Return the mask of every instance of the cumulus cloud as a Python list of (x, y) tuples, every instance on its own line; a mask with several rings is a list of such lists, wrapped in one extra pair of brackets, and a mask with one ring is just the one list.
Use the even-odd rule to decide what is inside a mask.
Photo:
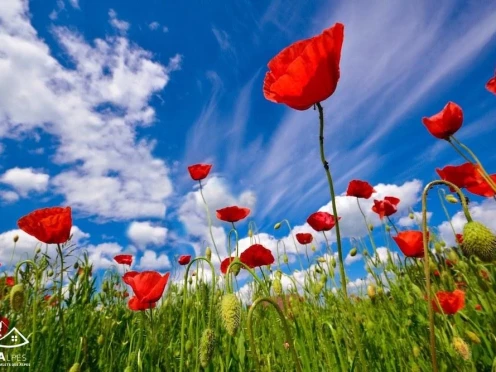
[(168, 230), (164, 227), (155, 225), (149, 221), (139, 222), (133, 221), (128, 228), (127, 233), (128, 238), (134, 243), (136, 244), (138, 248), (143, 249), (150, 245), (158, 246), (164, 244), (166, 239)]
[(127, 21), (120, 20), (117, 18), (117, 14), (114, 9), (110, 9), (108, 13), (108, 14), (110, 18), (109, 23), (116, 29), (123, 33), (127, 32), (130, 27), (130, 25)]
[(38, 192), (42, 192), (46, 190), (49, 182), (49, 175), (35, 170), (32, 168), (22, 168), (16, 167), (8, 170), (0, 176), (0, 182), (11, 186), (21, 197), (26, 197), (30, 191)]
[(19, 200), (19, 196), (16, 192), (8, 190), (1, 190), (0, 193), (0, 198), (6, 203), (13, 203)]
[(142, 270), (154, 270), (159, 271), (169, 269), (171, 265), (170, 261), (167, 255), (163, 254), (157, 255), (156, 251), (146, 250), (141, 258), (139, 263), (138, 268)]
[[(422, 213), (420, 212), (414, 212), (413, 215), (414, 218), (412, 219), (408, 216), (404, 216), (399, 219), (397, 223), (400, 226), (410, 228), (417, 226), (418, 227), (422, 226)], [(427, 212), (427, 222), (429, 222), (431, 218), (433, 213), (431, 212)]]
[[(180, 55), (172, 56), (168, 67), (155, 62), (152, 55), (122, 36), (112, 36), (88, 42), (72, 28), (52, 27), (53, 35), (74, 67), (66, 67), (53, 56), (49, 47), (37, 34), (30, 21), (29, 2), (21, 0), (0, 2), (0, 54), (2, 58), (0, 73), (0, 138), (17, 138), (38, 128), (56, 138), (58, 146), (53, 160), (58, 165), (65, 166), (64, 170), (52, 178), (54, 191), (63, 195), (66, 202), (83, 214), (95, 215), (102, 219), (163, 218), (166, 211), (166, 199), (173, 193), (167, 165), (152, 155), (156, 142), (137, 138), (136, 127), (153, 125), (156, 113), (149, 103), (151, 96), (164, 88), (168, 82), (170, 73), (180, 68), (181, 59)], [(109, 15), (115, 27), (125, 30), (128, 26), (117, 19), (115, 12), (111, 11)]]

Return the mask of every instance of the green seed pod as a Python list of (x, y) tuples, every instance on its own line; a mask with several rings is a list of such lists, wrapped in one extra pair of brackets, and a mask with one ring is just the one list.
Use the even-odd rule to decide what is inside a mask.
[(437, 241), (434, 245), (434, 246), (436, 253), (441, 254), (442, 252), (442, 247), (440, 243), (438, 242)]
[(312, 244), (311, 248), (312, 252), (315, 252), (316, 250), (316, 246)]
[(35, 251), (35, 254), (39, 254), (41, 252), (41, 248), (39, 247), (37, 247)]
[(251, 228), (248, 230), (248, 234), (249, 238), (252, 238), (253, 236), (253, 232)]
[(193, 281), (191, 277), (188, 279), (188, 283), (191, 285)]
[(10, 301), (11, 309), (16, 312), (17, 312), (21, 311), (24, 305), (25, 299), (25, 294), (23, 284), (17, 284), (12, 287), (10, 294)]
[(69, 372), (80, 372), (81, 370), (80, 364), (78, 363), (74, 363), (70, 369), (69, 368)]
[(481, 340), (477, 335), (477, 334), (471, 331), (467, 330), (465, 332), (466, 335), (472, 342), (477, 344), (481, 344)]
[(289, 261), (288, 257), (285, 253), (283, 257), (283, 261), (286, 265)]
[(369, 256), (369, 253), (365, 248), (362, 252), (362, 254), (364, 257)]
[(207, 247), (206, 250), (205, 255), (207, 260), (210, 261), (211, 261), (212, 251), (210, 247)]
[(190, 353), (191, 352), (193, 348), (193, 344), (191, 340), (187, 340), (185, 344), (185, 348), (186, 352)]
[(281, 227), (281, 223), (279, 222), (274, 225), (274, 229), (277, 230)]
[(281, 296), (282, 296), (283, 291), (282, 286), (281, 280), (276, 278), (273, 282), (273, 288), (276, 295)]
[(203, 333), (200, 342), (200, 356), (199, 354), (200, 363), (203, 368), (207, 368), (212, 358), (215, 346), (215, 336), (213, 330), (207, 327)]
[(48, 278), (49, 277), (52, 277), (54, 274), (53, 270), (50, 269), (47, 273)]
[(409, 219), (413, 220), (415, 218), (414, 214), (410, 212), (408, 216), (409, 218)]
[(373, 231), (374, 227), (372, 224), (369, 224), (368, 227), (369, 231)]
[(385, 228), (386, 232), (390, 232), (391, 228), (389, 225), (386, 225)]
[(19, 239), (19, 234), (18, 236), (17, 234), (13, 236), (13, 242), (16, 243), (17, 243), (17, 242)]
[(367, 287), (367, 294), (372, 300), (376, 295), (376, 288), (374, 284), (369, 284)]
[(353, 247), (350, 251), (349, 253), (351, 257), (355, 257), (357, 253), (357, 248), (355, 247)]
[(223, 320), (225, 328), (230, 335), (234, 337), (240, 324), (241, 305), (235, 294), (228, 294), (223, 297), (221, 303), (221, 316)]
[(75, 262), (73, 266), (73, 267), (76, 271), (79, 267), (79, 266), (78, 262)]
[(472, 221), (466, 223), (463, 230), (463, 235), (464, 239), (461, 248), (463, 252), (466, 256), (474, 255), (482, 260), (482, 261), (489, 262), (496, 259), (496, 237), (492, 231), (481, 223)]
[(445, 196), (445, 200), (450, 203), (455, 204), (457, 204), (459, 202), (457, 198), (453, 195), (451, 194), (449, 194)]
[(103, 346), (104, 340), (104, 336), (101, 334), (100, 334), (97, 339), (97, 344), (101, 346), (102, 344)]
[(323, 257), (320, 257), (316, 260), (320, 263), (325, 263), (326, 261), (327, 260)]

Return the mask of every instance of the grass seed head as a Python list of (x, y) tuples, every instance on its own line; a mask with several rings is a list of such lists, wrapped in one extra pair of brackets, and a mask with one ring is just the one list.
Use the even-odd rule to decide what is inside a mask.
[(10, 301), (11, 309), (16, 312), (18, 312), (22, 310), (24, 305), (25, 299), (25, 293), (23, 284), (17, 284), (12, 287), (12, 289), (10, 293)]
[(462, 338), (458, 337), (454, 337), (452, 344), (456, 352), (466, 361), (470, 359), (471, 355), (470, 347), (468, 345)]
[(200, 359), (200, 363), (203, 368), (207, 368), (212, 358), (215, 346), (215, 335), (212, 329), (208, 328), (203, 332), (200, 342), (200, 353), (199, 357)]
[(241, 305), (235, 294), (227, 294), (222, 298), (221, 305), (221, 316), (223, 320), (226, 329), (230, 336), (234, 336), (235, 335), (240, 324)]
[(481, 339), (477, 336), (477, 334), (471, 331), (467, 330), (466, 329), (465, 333), (468, 338), (474, 343), (479, 344), (481, 343)]

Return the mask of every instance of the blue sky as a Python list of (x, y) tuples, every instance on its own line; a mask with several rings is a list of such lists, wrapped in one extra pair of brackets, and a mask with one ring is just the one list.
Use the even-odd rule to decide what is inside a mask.
[[(417, 210), (421, 187), (436, 177), (434, 168), (463, 163), (446, 143), (435, 139), (424, 129), (420, 118), (437, 113), (451, 99), (463, 108), (466, 120), (457, 137), (475, 150), (491, 173), (496, 171), (496, 157), (492, 151), (496, 119), (496, 98), (483, 88), (496, 67), (496, 3), (452, 1), (440, 5), (424, 0), (414, 4), (375, 2), (291, 2), (213, 1), (207, 2), (46, 0), (42, 1), (13, 0), (0, 4), (0, 240), (3, 250), (0, 262), (10, 261), (12, 235), (17, 234), (16, 219), (36, 208), (59, 205), (72, 205), (77, 244), (89, 252), (97, 268), (107, 269), (114, 254), (128, 251), (138, 257), (134, 269), (169, 270), (176, 254), (203, 252), (202, 244), (209, 239), (203, 207), (196, 186), (185, 169), (191, 164), (210, 161), (214, 166), (204, 191), (211, 210), (234, 204), (253, 208), (252, 218), (262, 233), (260, 240), (273, 250), (277, 239), (287, 237), (287, 230), (273, 231), (272, 224), (287, 217), (298, 231), (307, 231), (306, 217), (329, 203), (327, 183), (318, 156), (318, 115), (312, 109), (300, 112), (264, 100), (262, 88), (267, 62), (289, 43), (315, 35), (338, 21), (345, 25), (340, 81), (334, 95), (323, 103), (326, 115), (326, 152), (340, 195), (351, 179), (364, 179), (377, 186), (377, 199), (390, 195), (403, 199), (395, 220), (402, 226), (410, 206)], [(353, 199), (339, 198), (345, 236), (362, 236), (366, 233)], [(493, 201), (472, 197), (476, 214), (494, 228), (496, 208)], [(445, 217), (437, 204), (433, 206), (431, 223), (450, 239)], [(213, 235), (224, 253), (226, 244), (225, 225), (216, 221)], [(22, 235), (16, 258), (30, 253), (35, 242)], [(363, 264), (350, 262), (347, 269), (352, 279), (364, 276)], [(246, 237), (247, 222), (239, 225), (241, 236)], [(455, 214), (453, 221), (459, 230), (463, 221)], [(240, 246), (247, 247), (250, 241), (245, 238)], [(372, 224), (380, 221), (369, 213)]]

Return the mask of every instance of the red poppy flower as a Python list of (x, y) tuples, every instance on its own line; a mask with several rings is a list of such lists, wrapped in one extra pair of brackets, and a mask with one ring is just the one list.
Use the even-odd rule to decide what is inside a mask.
[(402, 231), (397, 234), (393, 239), (396, 243), (405, 256), (409, 257), (420, 258), (424, 257), (423, 236), (422, 231)]
[(49, 244), (62, 244), (69, 240), (72, 223), (71, 207), (53, 207), (51, 208), (39, 209), (32, 212), (18, 220), (18, 225), (20, 229), (44, 243)]
[(141, 302), (137, 296), (134, 296), (129, 299), (128, 304), (129, 309), (133, 310), (134, 311), (142, 311), (157, 307), (156, 306), (156, 302)]
[(170, 273), (166, 273), (163, 277), (160, 273), (153, 271), (145, 271), (140, 273), (129, 275), (125, 278), (125, 282), (131, 286), (140, 303), (155, 303), (161, 298), (168, 281)]
[[(483, 179), (481, 175), (478, 170), (477, 166), (471, 163), (465, 163), (458, 166), (447, 166), (441, 169), (437, 168), (436, 171), (441, 179), (452, 183), (460, 188), (465, 188), (477, 186), (482, 183)], [(453, 193), (454, 190), (450, 188)]]
[(309, 244), (313, 241), (313, 237), (311, 233), (297, 233), (296, 236), (297, 241), (302, 245)]
[(220, 220), (233, 223), (241, 220), (245, 218), (249, 215), (251, 209), (242, 207), (234, 206), (230, 206), (216, 211), (217, 218)]
[(449, 267), (453, 267), (455, 266), (455, 262), (451, 261), (453, 260), (446, 259), (445, 262), (446, 266)]
[(401, 200), (395, 197), (387, 196), (382, 200), (374, 200), (374, 206), (372, 206), (372, 211), (373, 211), (378, 214), (381, 220), (385, 217), (387, 217), (397, 212), (397, 205), (398, 205), (400, 201)]
[(130, 266), (131, 265), (133, 260), (133, 256), (128, 254), (123, 254), (121, 255), (116, 255), (114, 258), (114, 259), (118, 264), (122, 264)]
[(462, 244), (463, 242), (463, 234), (456, 234), (456, 241), (459, 243), (457, 244)]
[(371, 196), (375, 191), (374, 189), (368, 182), (359, 180), (351, 180), (348, 186), (346, 195), (355, 197), (360, 198), (369, 199)]
[(7, 278), (6, 276), (5, 284), (8, 286), (14, 286), (15, 284), (14, 278), (12, 276), (8, 276)]
[(439, 277), (441, 275), (439, 271), (437, 270), (436, 270), (433, 272), (434, 276)]
[(123, 280), (126, 284), (131, 286), (131, 278), (133, 278), (139, 274), (139, 272), (133, 271), (128, 271), (130, 272), (126, 272), (123, 276)]
[[(486, 180), (482, 179), (480, 183), (478, 185), (467, 187), (467, 191), (473, 194), (485, 197), (495, 197), (496, 193)], [(492, 174), (494, 175), (490, 175), (491, 180), (496, 183), (496, 174)]]
[[(319, 232), (322, 231), (329, 231), (335, 226), (336, 222), (333, 215), (327, 212), (315, 212), (308, 217), (307, 222), (314, 230)], [(342, 219), (338, 216), (338, 220)]]
[(181, 255), (178, 260), (178, 263), (181, 265), (188, 265), (191, 260), (191, 255)]
[(326, 99), (334, 93), (340, 76), (340, 70), (339, 66), (344, 35), (344, 25), (338, 23), (327, 29), (320, 35), (296, 42), (285, 48), (268, 63), (269, 70), (266, 74), (264, 81), (263, 90), (265, 98), (272, 102), (281, 103), (298, 110), (305, 110)]
[(460, 106), (452, 102), (448, 102), (448, 103), (443, 109), (443, 110), (429, 118), (425, 117), (421, 120), (428, 130), (435, 138), (448, 140), (447, 139), (458, 131), (462, 125), (463, 121), (463, 112)]
[[(225, 259), (221, 262), (221, 272), (225, 275), (229, 266), (235, 259), (235, 257), (229, 257)], [(231, 271), (232, 273), (232, 268)]]
[(435, 300), (432, 301), (432, 306), (436, 312), (441, 312), (441, 309), (446, 314), (451, 315), (455, 314), (460, 310), (464, 308), (465, 304), (465, 292), (458, 289), (452, 292), (442, 291), (438, 291), (436, 294), (437, 299), (442, 309), (439, 308)]
[(4, 337), (8, 332), (9, 330), (10, 321), (6, 318), (5, 317), (1, 317), (0, 320), (0, 338)]
[(188, 167), (188, 170), (192, 179), (196, 181), (198, 181), (206, 178), (211, 170), (212, 166), (211, 164), (196, 164)]
[(495, 71), (495, 76), (488, 81), (485, 86), (487, 90), (496, 95), (496, 73)]
[(482, 306), (480, 304), (476, 304), (474, 308), (476, 309), (474, 310), (481, 311), (482, 311)]
[(275, 260), (270, 250), (259, 244), (252, 245), (240, 254), (240, 260), (249, 267), (252, 268), (273, 264)]

